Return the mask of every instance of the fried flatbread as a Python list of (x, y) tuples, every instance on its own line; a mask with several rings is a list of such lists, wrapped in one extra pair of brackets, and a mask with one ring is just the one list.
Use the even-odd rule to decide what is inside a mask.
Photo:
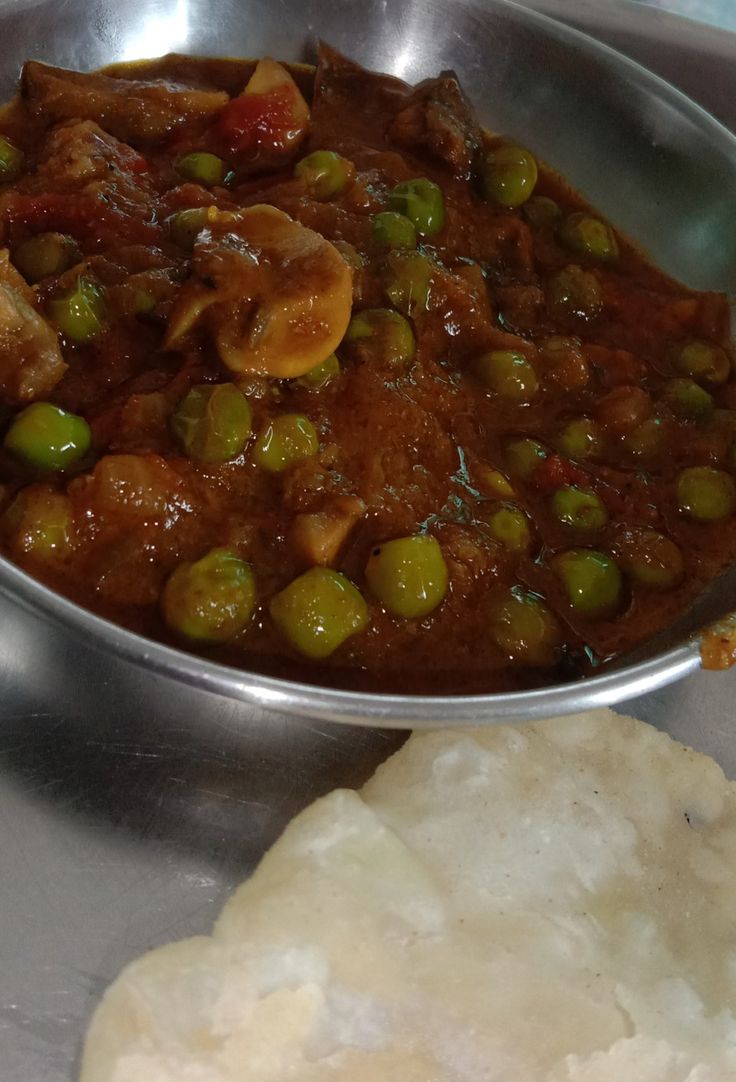
[(602, 710), (526, 726), (433, 732), (413, 736), (360, 792), (336, 791), (309, 807), (293, 821), (253, 875), (229, 900), (212, 934), (163, 947), (129, 966), (107, 992), (91, 1024), (83, 1059), (81, 1082), (599, 1082), (725, 1082), (736, 1078), (736, 788), (714, 763), (639, 721)]

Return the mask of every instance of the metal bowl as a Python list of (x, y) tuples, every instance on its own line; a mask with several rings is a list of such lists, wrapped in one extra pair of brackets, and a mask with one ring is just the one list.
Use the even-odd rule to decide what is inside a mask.
[[(311, 59), (319, 36), (371, 67), (414, 81), (454, 67), (488, 128), (513, 134), (561, 172), (625, 232), (636, 238), (665, 270), (697, 289), (728, 290), (736, 280), (736, 222), (731, 195), (736, 188), (736, 139), (705, 112), (665, 82), (610, 49), (547, 18), (501, 0), (485, 0), (481, 7), (467, 0), (330, 0), (114, 0), (28, 0), (24, 4), (0, 0), (0, 46), (3, 62), (0, 90), (8, 98), (23, 59), (34, 57), (81, 69), (173, 51), (207, 55), (271, 55), (290, 60)], [(45, 588), (7, 561), (0, 559), (0, 590), (10, 602), (46, 618), (30, 648), (42, 659), (60, 649), (68, 665), (79, 638), (135, 665), (203, 690), (289, 714), (382, 727), (424, 727), (542, 717), (615, 702), (656, 689), (699, 667), (698, 643), (693, 640), (593, 678), (538, 690), (498, 695), (429, 697), (354, 693), (267, 677), (219, 665), (142, 638), (93, 615)]]

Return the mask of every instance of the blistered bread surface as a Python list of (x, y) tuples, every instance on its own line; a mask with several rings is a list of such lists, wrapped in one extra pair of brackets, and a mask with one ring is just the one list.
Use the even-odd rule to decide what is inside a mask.
[(248, 881), (229, 899), (212, 934), (162, 947), (128, 966), (107, 992), (92, 1021), (83, 1058), (81, 1082), (534, 1082), (725, 1082), (736, 1079), (736, 790), (716, 764), (639, 721), (602, 711), (525, 726), (434, 732), (413, 736), (359, 792), (337, 790), (297, 816)]

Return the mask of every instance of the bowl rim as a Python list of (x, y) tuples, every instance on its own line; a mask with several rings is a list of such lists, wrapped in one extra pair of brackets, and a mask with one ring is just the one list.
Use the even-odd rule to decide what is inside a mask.
[(572, 682), (524, 691), (491, 694), (447, 695), (408, 695), (345, 690), (260, 674), (228, 665), (155, 641), (98, 615), (58, 593), (7, 560), (0, 558), (0, 594), (36, 616), (46, 617), (95, 650), (108, 650), (144, 669), (202, 690), (289, 715), (382, 728), (438, 728), (453, 724), (488, 724), (555, 716), (597, 706), (605, 706), (655, 690), (694, 671), (700, 665), (699, 643), (692, 641), (670, 649), (654, 658)]
[[(483, 725), (555, 716), (592, 707), (609, 705), (656, 690), (695, 671), (700, 665), (700, 643), (695, 637), (654, 657), (572, 682), (521, 691), (482, 694), (422, 695), (353, 691), (269, 676), (217, 662), (143, 636), (94, 613), (47, 587), (0, 553), (0, 592), (6, 599), (72, 633), (94, 649), (108, 650), (141, 668), (202, 690), (289, 715), (384, 728), (434, 728), (455, 724)], [(482, 19), (491, 5), (522, 23), (527, 23), (617, 69), (623, 78), (655, 88), (701, 129), (705, 129), (721, 150), (736, 163), (736, 137), (712, 115), (662, 77), (608, 45), (552, 17), (510, 0), (486, 0), (485, 8), (469, 0), (465, 5)]]

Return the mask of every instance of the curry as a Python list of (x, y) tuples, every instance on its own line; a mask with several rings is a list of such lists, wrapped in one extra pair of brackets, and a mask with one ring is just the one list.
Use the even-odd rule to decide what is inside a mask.
[(492, 692), (581, 678), (666, 626), (736, 554), (736, 390), (726, 297), (694, 292), (664, 276), (526, 147), (482, 131), (453, 74), (413, 87), (371, 72), (323, 46), (316, 71), (277, 64), (170, 57), (85, 75), (27, 62), (18, 97), (2, 116), (0, 144), (0, 537), (8, 558), (75, 601), (136, 631), (251, 670), (355, 689), (433, 693)]

